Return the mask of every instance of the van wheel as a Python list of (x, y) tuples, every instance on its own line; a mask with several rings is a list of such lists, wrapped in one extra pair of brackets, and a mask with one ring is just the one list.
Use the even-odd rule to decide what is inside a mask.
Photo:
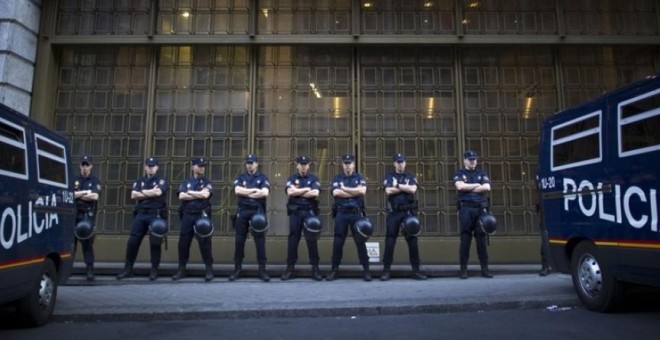
[(28, 295), (17, 302), (17, 311), (26, 326), (34, 327), (43, 325), (49, 320), (53, 312), (55, 304), (58, 284), (56, 267), (51, 259), (46, 259), (43, 264), (42, 270), (38, 280)]
[(585, 241), (580, 243), (575, 249), (572, 256), (571, 267), (571, 273), (574, 288), (579, 298), (588, 310), (600, 312), (610, 312), (616, 310), (622, 299), (624, 288), (624, 284), (620, 282), (613, 277), (607, 264), (598, 253), (597, 247), (593, 243)]

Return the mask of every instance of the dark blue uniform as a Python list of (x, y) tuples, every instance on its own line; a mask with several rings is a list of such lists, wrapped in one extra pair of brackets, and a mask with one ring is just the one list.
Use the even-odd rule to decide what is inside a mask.
[[(193, 176), (184, 181), (179, 187), (178, 193), (184, 193), (190, 191), (201, 191), (207, 188), (211, 193), (208, 199), (203, 199), (183, 200), (180, 207), (180, 216), (181, 220), (180, 227), (180, 236), (178, 245), (179, 257), (179, 266), (185, 267), (189, 259), (190, 246), (194, 235), (194, 224), (202, 215), (211, 216), (210, 205), (210, 198), (212, 195), (212, 183), (208, 178), (204, 177), (196, 178)], [(199, 238), (197, 238), (202, 258), (206, 266), (211, 266), (213, 262), (211, 247), (211, 237)]]
[[(97, 201), (87, 201), (77, 198), (75, 202), (77, 210), (76, 217), (76, 224), (86, 218), (94, 227), (97, 213)], [(93, 193), (101, 194), (101, 182), (97, 177), (91, 174), (86, 177), (80, 175), (75, 179), (74, 186), (74, 191), (89, 190)], [(84, 261), (87, 266), (92, 266), (95, 260), (93, 249), (94, 236), (83, 240), (76, 239), (73, 252), (75, 255), (76, 252), (78, 241), (81, 243)]]
[[(332, 267), (335, 268), (340, 265), (343, 255), (343, 248), (345, 240), (348, 234), (350, 228), (357, 248), (359, 260), (363, 267), (367, 268), (369, 264), (369, 259), (365, 242), (359, 240), (355, 236), (355, 232), (351, 228), (357, 220), (363, 216), (362, 212), (364, 208), (364, 195), (358, 197), (344, 198), (336, 197), (334, 198), (336, 210), (336, 215), (334, 219), (334, 235), (332, 259)], [(340, 189), (342, 182), (345, 187), (351, 187), (366, 186), (366, 180), (362, 175), (356, 172), (349, 176), (346, 175), (342, 172), (333, 178), (331, 190)]]
[[(167, 180), (157, 173), (152, 177), (144, 176), (137, 179), (131, 190), (139, 192), (145, 189), (153, 189), (157, 187), (162, 191), (161, 195), (157, 197), (138, 200), (135, 208), (133, 221), (131, 226), (131, 230), (126, 252), (126, 261), (132, 265), (137, 257), (139, 247), (145, 235), (148, 233), (151, 222), (158, 217), (167, 217), (166, 194), (169, 187)], [(150, 241), (150, 256), (152, 268), (158, 268), (161, 257), (161, 245)]]
[[(401, 192), (387, 196), (389, 209), (386, 221), (386, 232), (385, 249), (383, 261), (385, 268), (389, 268), (393, 261), (393, 254), (397, 238), (399, 234), (401, 225), (405, 217), (411, 214), (416, 215), (417, 211), (416, 200), (414, 195), (406, 192)], [(397, 173), (395, 170), (386, 175), (384, 182), (384, 187), (388, 188), (394, 187), (394, 181), (396, 178), (396, 183), (411, 185), (417, 185), (416, 177), (410, 172)], [(420, 262), (417, 236), (406, 236), (405, 239), (408, 245), (410, 262), (414, 269), (418, 270)]]
[[(290, 233), (288, 237), (287, 266), (294, 266), (297, 261), (298, 255), (298, 246), (304, 229), (306, 243), (308, 250), (310, 263), (313, 267), (318, 266), (320, 261), (317, 242), (317, 234), (305, 230), (303, 223), (307, 217), (315, 215), (318, 208), (318, 199), (312, 199), (299, 196), (289, 196), (287, 206), (289, 214), (289, 225)], [(315, 174), (308, 173), (304, 176), (297, 173), (288, 178), (286, 183), (285, 192), (289, 187), (304, 188), (309, 188), (321, 191), (320, 183), (318, 178)]]
[[(235, 264), (241, 264), (244, 257), (244, 248), (249, 228), (249, 222), (253, 215), (259, 212), (266, 214), (266, 198), (256, 199), (238, 195), (237, 200), (238, 210), (234, 226), (235, 228), (235, 245), (234, 260)], [(234, 187), (241, 186), (240, 187), (261, 189), (266, 188), (270, 189), (268, 177), (262, 173), (257, 171), (251, 176), (247, 171), (241, 174), (234, 180)], [(265, 237), (265, 233), (253, 233), (254, 240), (256, 248), (258, 264), (265, 267), (266, 262)]]
[[(482, 268), (488, 265), (488, 256), (486, 242), (486, 234), (479, 228), (477, 228), (477, 223), (482, 210), (488, 208), (487, 198), (485, 193), (479, 193), (462, 191), (458, 191), (457, 196), (459, 203), (459, 209), (458, 216), (461, 229), (460, 234), (460, 247), (459, 258), (461, 268), (465, 268), (468, 264), (472, 235), (474, 234), (477, 244), (477, 252)], [(476, 183), (483, 184), (490, 183), (490, 179), (484, 171), (479, 168), (473, 170), (469, 170), (464, 167), (457, 170), (454, 176), (454, 182), (461, 181), (468, 184), (472, 184)]]

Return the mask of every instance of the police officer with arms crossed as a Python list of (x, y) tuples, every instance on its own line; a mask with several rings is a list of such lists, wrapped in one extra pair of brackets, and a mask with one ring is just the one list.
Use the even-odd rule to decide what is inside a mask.
[(460, 251), (459, 255), (460, 265), (460, 279), (468, 279), (467, 267), (472, 236), (476, 238), (477, 251), (481, 267), (481, 276), (488, 278), (493, 277), (488, 267), (488, 259), (486, 233), (481, 228), (477, 227), (480, 216), (483, 210), (488, 208), (488, 201), (486, 195), (491, 190), (489, 177), (483, 170), (477, 167), (477, 153), (471, 150), (464, 151), (463, 159), (464, 167), (457, 170), (454, 176), (454, 180), (455, 186), (458, 191), (457, 196), (459, 207), (458, 217), (461, 229), (460, 236)]
[(356, 232), (352, 227), (357, 220), (361, 218), (364, 210), (364, 197), (367, 191), (367, 186), (365, 178), (355, 170), (355, 157), (352, 155), (342, 155), (343, 171), (334, 177), (331, 189), (335, 202), (333, 206), (334, 226), (334, 235), (331, 272), (327, 275), (326, 280), (331, 281), (335, 280), (338, 276), (338, 268), (342, 260), (344, 243), (348, 234), (348, 230), (351, 229), (357, 249), (359, 260), (363, 267), (363, 281), (371, 281), (371, 275), (369, 269), (369, 259), (365, 242), (357, 238)]
[[(183, 181), (178, 190), (178, 197), (182, 202), (179, 211), (181, 220), (180, 227), (180, 235), (178, 245), (178, 254), (179, 262), (177, 272), (172, 276), (172, 280), (178, 280), (186, 277), (186, 266), (189, 259), (191, 242), (196, 232), (194, 228), (198, 219), (205, 217), (210, 219), (211, 215), (210, 197), (212, 196), (212, 184), (210, 180), (204, 176), (207, 163), (206, 159), (202, 157), (192, 158), (191, 164), (192, 176)], [(211, 234), (206, 235), (197, 235), (197, 240), (206, 270), (205, 275), (205, 281), (208, 282), (212, 280), (214, 276), (212, 267), (213, 263), (211, 241)]]
[[(269, 194), (270, 186), (268, 177), (262, 173), (258, 171), (258, 161), (256, 155), (252, 154), (248, 154), (245, 159), (245, 172), (237, 176), (234, 182), (234, 190), (237, 197), (238, 210), (236, 215), (234, 224), (235, 230), (235, 248), (234, 257), (235, 271), (229, 276), (229, 280), (233, 281), (239, 278), (242, 268), (242, 261), (244, 257), (244, 248), (247, 237), (248, 230), (257, 218), (261, 220), (265, 218), (266, 210), (266, 201)], [(252, 233), (255, 243), (259, 268), (258, 276), (262, 281), (267, 282), (270, 280), (265, 268), (266, 262), (265, 237), (266, 231), (264, 227), (262, 230), (256, 230), (252, 225)]]
[[(390, 279), (390, 271), (393, 260), (393, 255), (396, 242), (401, 226), (405, 218), (411, 215), (416, 216), (418, 207), (415, 195), (417, 188), (417, 182), (416, 178), (412, 173), (405, 171), (406, 163), (406, 159), (403, 154), (398, 153), (393, 156), (393, 162), (394, 170), (387, 174), (384, 183), (385, 191), (388, 200), (389, 210), (386, 221), (386, 234), (384, 258), (384, 268), (381, 277), (382, 282)], [(420, 272), (420, 262), (417, 235), (412, 235), (406, 234), (405, 239), (408, 245), (409, 257), (412, 268), (412, 279), (425, 280), (427, 277)]]
[(321, 281), (322, 277), (319, 270), (319, 253), (317, 243), (317, 237), (321, 230), (313, 231), (305, 228), (305, 220), (309, 217), (318, 215), (318, 198), (321, 190), (319, 180), (317, 176), (309, 172), (311, 158), (304, 156), (296, 157), (296, 164), (297, 172), (288, 178), (286, 184), (285, 191), (288, 197), (287, 212), (289, 215), (289, 224), (290, 232), (288, 238), (287, 267), (281, 278), (283, 280), (288, 280), (294, 277), (294, 268), (298, 255), (298, 247), (302, 233), (304, 233), (309, 255), (310, 263), (312, 267), (312, 278), (316, 281)]
[[(95, 277), (93, 270), (94, 260), (93, 241), (94, 243), (94, 230), (97, 208), (97, 203), (100, 196), (101, 188), (101, 182), (96, 176), (91, 173), (93, 166), (91, 156), (83, 155), (80, 160), (80, 175), (75, 179), (74, 186), (75, 203), (77, 208), (76, 221), (76, 239), (73, 252), (75, 255), (78, 241), (81, 243), (84, 260), (86, 267), (86, 279), (91, 282)], [(78, 231), (79, 226), (85, 230)], [(84, 221), (88, 224), (78, 224)]]
[[(133, 266), (137, 257), (138, 251), (141, 243), (144, 237), (150, 229), (150, 225), (157, 220), (167, 218), (166, 193), (169, 187), (167, 180), (158, 173), (159, 168), (157, 159), (151, 157), (145, 160), (144, 165), (145, 176), (138, 178), (133, 185), (131, 193), (131, 199), (136, 200), (136, 205), (130, 234), (127, 244), (125, 266), (124, 270), (117, 276), (119, 280), (133, 276)], [(161, 255), (162, 236), (150, 235), (150, 250), (151, 268), (149, 278), (152, 282), (158, 278), (158, 268), (160, 263)]]

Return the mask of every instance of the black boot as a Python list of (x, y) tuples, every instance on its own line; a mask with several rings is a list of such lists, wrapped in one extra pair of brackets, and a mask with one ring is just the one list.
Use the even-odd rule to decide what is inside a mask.
[(468, 278), (468, 274), (467, 267), (466, 265), (461, 265), (460, 273), (459, 275), (460, 279), (466, 279)]
[(283, 281), (289, 280), (293, 278), (294, 276), (294, 266), (292, 265), (288, 265), (286, 268), (285, 272), (282, 274), (281, 279)]
[(228, 277), (229, 281), (234, 281), (240, 278), (242, 267), (241, 263), (236, 263), (235, 266), (234, 272)]
[(158, 277), (158, 268), (152, 266), (150, 270), (149, 279), (151, 281), (155, 281)]
[(549, 266), (543, 266), (540, 272), (539, 271), (539, 276), (546, 276), (550, 274), (551, 272), (551, 270)]
[(421, 273), (419, 266), (420, 265), (412, 265), (412, 276), (411, 274), (412, 279), (419, 280), (426, 280), (427, 278), (427, 276)]
[(363, 273), (362, 277), (364, 281), (368, 282), (372, 280), (372, 277), (369, 269), (369, 265), (363, 265)]
[(387, 281), (391, 279), (390, 270), (390, 265), (384, 265), (383, 271), (382, 271), (380, 279), (382, 281)]
[(493, 278), (493, 274), (489, 271), (489, 269), (487, 265), (482, 265), (481, 272), (481, 276), (485, 278)]
[(187, 276), (186, 275), (185, 265), (179, 265), (176, 273), (172, 276), (172, 280), (177, 281), (175, 280), (179, 280)]
[(265, 266), (264, 264), (260, 264), (259, 267), (258, 278), (265, 282), (269, 282), (270, 278), (266, 271)]
[(312, 267), (312, 271), (311, 278), (316, 281), (322, 281), (323, 279), (323, 278), (320, 272), (318, 265), (313, 265)]
[(117, 280), (121, 280), (125, 278), (128, 278), (133, 277), (134, 274), (133, 269), (133, 263), (131, 262), (126, 262), (125, 265), (124, 270), (116, 276)]
[(95, 275), (93, 269), (93, 265), (87, 265), (86, 272), (86, 280), (88, 281), (92, 281), (95, 279)]
[(206, 265), (205, 282), (210, 282), (212, 279), (213, 281), (214, 276), (213, 272), (212, 265)]
[(336, 266), (332, 266), (331, 272), (325, 277), (326, 281), (332, 281), (338, 278), (338, 267)]

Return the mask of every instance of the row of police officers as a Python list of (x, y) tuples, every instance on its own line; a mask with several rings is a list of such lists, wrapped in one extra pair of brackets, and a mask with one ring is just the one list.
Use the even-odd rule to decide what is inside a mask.
[[(334, 227), (331, 269), (324, 279), (331, 281), (338, 278), (345, 240), (351, 233), (363, 271), (362, 279), (372, 281), (366, 242), (374, 229), (365, 212), (366, 179), (356, 171), (355, 157), (351, 154), (342, 156), (342, 171), (333, 178), (331, 188), (334, 201), (332, 208)], [(152, 281), (157, 279), (163, 241), (166, 236), (168, 213), (165, 197), (170, 184), (159, 172), (158, 160), (150, 156), (144, 163), (144, 175), (135, 181), (131, 190), (131, 199), (136, 201), (133, 220), (127, 244), (124, 269), (116, 276), (119, 280), (134, 276), (133, 267), (143, 238), (149, 235), (151, 267), (149, 277)], [(289, 222), (286, 268), (280, 279), (287, 280), (295, 278), (295, 267), (298, 257), (298, 244), (304, 236), (312, 269), (310, 278), (320, 282), (323, 278), (319, 269), (320, 256), (317, 243), (322, 227), (319, 217), (319, 196), (322, 189), (318, 177), (310, 171), (311, 158), (305, 156), (296, 157), (296, 172), (287, 179), (285, 190), (288, 200), (286, 205)], [(245, 243), (250, 232), (255, 243), (258, 266), (258, 277), (265, 282), (270, 280), (266, 267), (267, 198), (270, 192), (269, 178), (260, 171), (257, 157), (253, 153), (245, 157), (245, 171), (238, 175), (233, 183), (237, 201), (237, 212), (231, 217), (235, 231), (234, 268), (228, 279), (233, 281), (241, 277)], [(420, 269), (418, 237), (421, 231), (416, 194), (418, 185), (416, 176), (406, 170), (406, 157), (399, 153), (393, 156), (393, 169), (386, 175), (383, 183), (387, 197), (386, 237), (381, 280), (389, 280), (395, 244), (399, 233), (403, 235), (408, 246), (413, 279), (422, 280), (427, 278)], [(205, 176), (207, 161), (204, 157), (195, 157), (191, 163), (192, 175), (184, 180), (178, 188), (180, 228), (178, 247), (178, 268), (172, 279), (177, 280), (185, 278), (192, 240), (197, 239), (206, 271), (204, 278), (207, 282), (214, 279), (211, 241), (212, 229), (210, 200), (213, 194), (212, 181)], [(460, 225), (460, 277), (466, 280), (471, 238), (476, 238), (482, 277), (493, 278), (488, 268), (487, 237), (488, 228), (484, 228), (483, 216), (489, 216), (487, 194), (490, 190), (490, 180), (486, 173), (477, 166), (477, 154), (469, 150), (464, 153), (464, 166), (455, 172), (454, 181), (457, 190), (458, 214)], [(93, 246), (96, 209), (102, 186), (100, 180), (91, 173), (92, 157), (82, 156), (80, 163), (80, 174), (75, 183), (75, 196), (78, 209), (76, 235), (82, 246), (88, 281), (94, 279), (93, 265), (94, 261)]]

